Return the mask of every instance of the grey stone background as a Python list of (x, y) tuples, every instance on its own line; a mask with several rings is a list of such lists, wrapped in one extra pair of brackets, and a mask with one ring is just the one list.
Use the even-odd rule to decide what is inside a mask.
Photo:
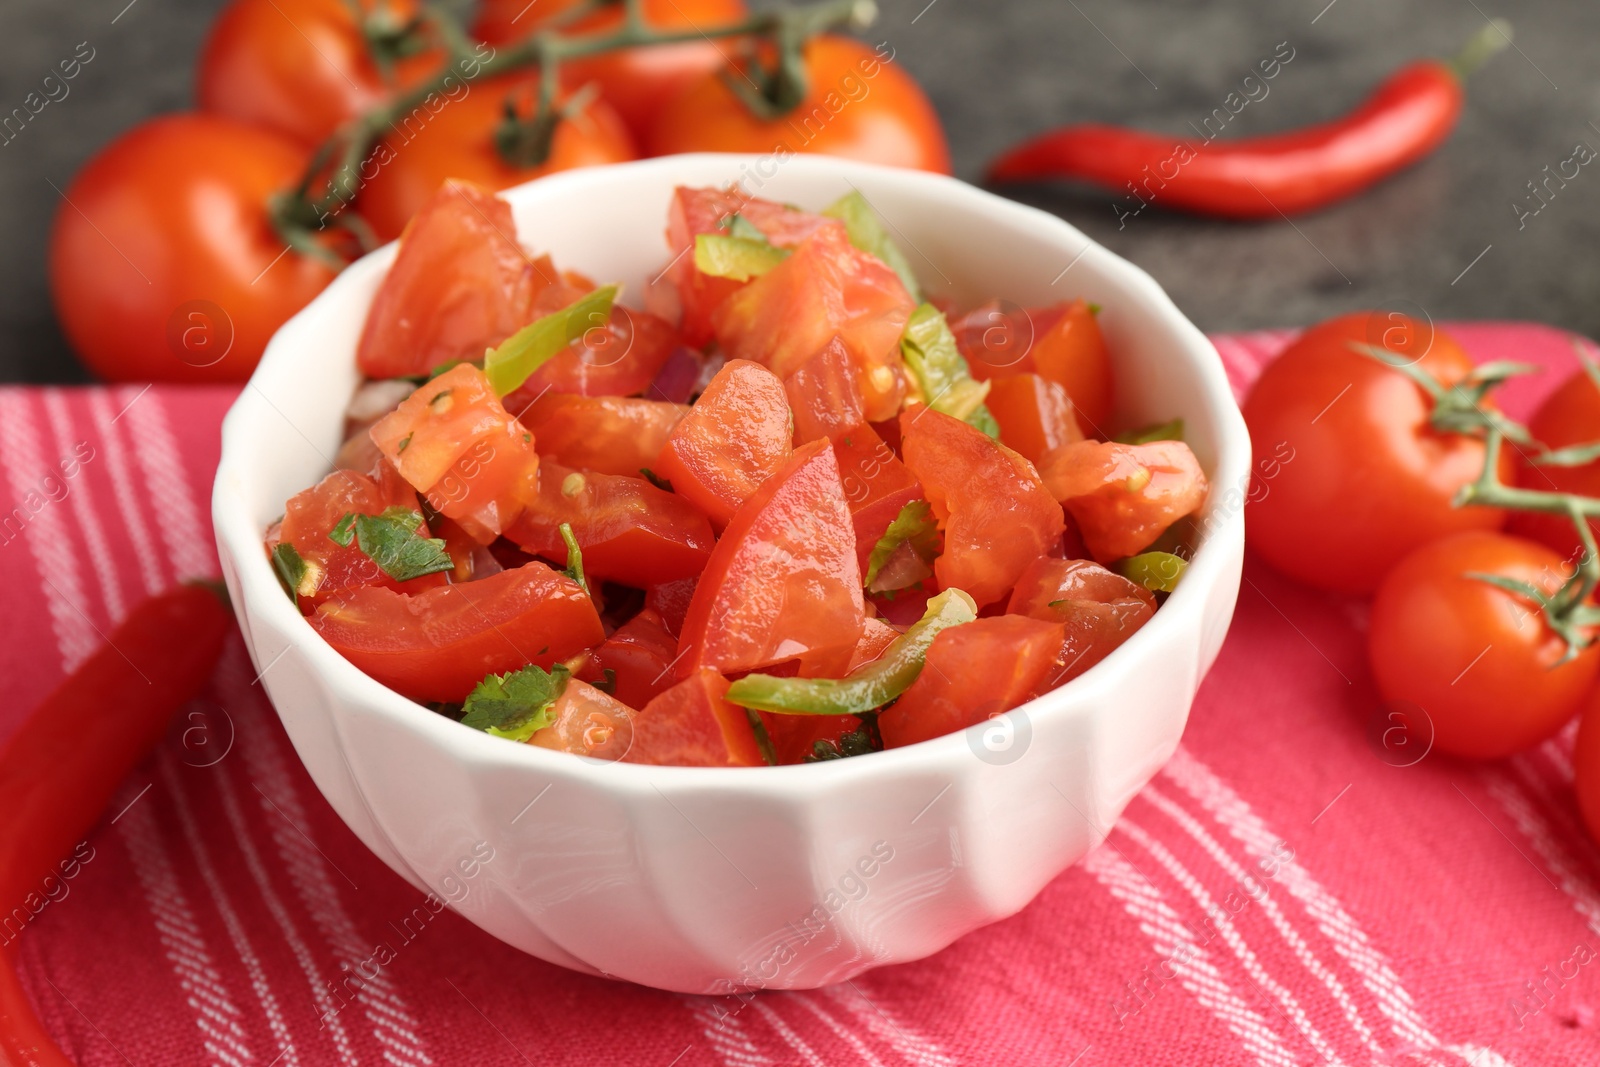
[[(872, 39), (886, 39), (929, 91), (948, 128), (958, 175), (976, 181), (986, 160), (1024, 135), (1070, 120), (1127, 123), (1178, 134), (1203, 118), (1282, 41), (1296, 52), (1263, 99), (1249, 104), (1230, 125), (1231, 135), (1270, 132), (1332, 117), (1351, 107), (1388, 72), (1417, 55), (1450, 55), (1492, 15), (1512, 19), (1517, 43), (1473, 79), (1461, 127), (1438, 155), (1353, 201), (1297, 220), (1240, 224), (1146, 211), (1119, 228), (1110, 194), (1040, 187), (1011, 193), (1063, 216), (1153, 273), (1202, 329), (1224, 330), (1299, 324), (1350, 309), (1406, 300), (1441, 318), (1523, 318), (1600, 335), (1600, 166), (1588, 166), (1520, 229), (1513, 203), (1529, 197), (1527, 183), (1572, 154), (1579, 141), (1600, 150), (1600, 5), (1578, 0), (1293, 0), (885, 0)], [(147, 116), (189, 106), (194, 56), (219, 0), (0, 0), (0, 112), (8, 111), (81, 41), (97, 50), (65, 100), (50, 105), (16, 140), (0, 149), (0, 380), (71, 381), (85, 378), (54, 323), (42, 266), (59, 187), (98, 147)]]

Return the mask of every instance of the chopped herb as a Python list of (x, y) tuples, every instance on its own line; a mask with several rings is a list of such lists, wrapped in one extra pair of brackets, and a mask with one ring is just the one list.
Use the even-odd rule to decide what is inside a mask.
[[(353, 525), (357, 546), (387, 575), (397, 581), (406, 581), (429, 574), (453, 570), (456, 565), (446, 550), (443, 539), (422, 537), (419, 532), (424, 520), (420, 511), (402, 506), (386, 508), (380, 515), (346, 515), (328, 536), (341, 544), (349, 544), (347, 522)], [(342, 533), (346, 540), (340, 541), (334, 533)]]
[(577, 583), (587, 595), (590, 591), (584, 572), (582, 552), (570, 524), (563, 522), (559, 527), (559, 531), (568, 553), (568, 564), (565, 573)]
[(1086, 305), (1091, 314), (1097, 315), (1103, 310), (1102, 305), (1090, 302)]
[(881, 218), (859, 191), (853, 191), (823, 210), (822, 214), (843, 221), (852, 244), (858, 249), (876, 257), (896, 273), (914, 300), (921, 300), (920, 286), (905, 255), (890, 237)]
[(433, 380), (466, 361), (459, 359), (452, 359), (438, 365), (430, 370), (426, 380)]
[(523, 328), (485, 355), (484, 372), (498, 396), (505, 396), (519, 387), (546, 362), (557, 355), (591, 328), (606, 325), (619, 287), (611, 285), (596, 289), (566, 307), (536, 320)]
[(406, 435), (398, 444), (396, 451), (397, 455), (404, 452), (411, 442), (414, 436), (414, 432)]
[(1169, 593), (1176, 589), (1187, 567), (1186, 560), (1176, 554), (1158, 551), (1144, 553), (1122, 560), (1117, 566), (1118, 571), (1124, 576), (1150, 590)]
[(812, 752), (804, 757), (802, 762), (813, 763), (868, 754), (883, 749), (881, 737), (876, 736), (872, 717), (866, 717), (856, 730), (845, 733), (836, 742), (824, 739), (814, 742)]
[(727, 227), (730, 236), (771, 244), (768, 238), (764, 232), (739, 213), (735, 213), (728, 218)]
[(615, 696), (617, 673), (614, 669), (605, 668), (602, 670), (603, 678), (591, 683), (592, 687), (609, 695)]
[(331, 541), (342, 547), (346, 547), (350, 545), (355, 536), (354, 529), (355, 513), (346, 513), (327, 535)]
[(646, 480), (657, 488), (667, 492), (673, 492), (673, 487), (671, 481), (657, 475), (649, 468), (641, 468), (640, 472)]
[(272, 550), (271, 557), (276, 572), (291, 599), (295, 600), (298, 595), (310, 595), (315, 592), (315, 583), (310, 590), (304, 589), (308, 579), (316, 576), (292, 543), (280, 541)]
[(1139, 445), (1162, 441), (1182, 441), (1184, 433), (1184, 420), (1180, 417), (1164, 423), (1142, 427), (1122, 433), (1113, 438), (1116, 443)]
[(499, 737), (524, 742), (552, 722), (551, 707), (563, 692), (570, 674), (566, 667), (557, 664), (549, 673), (534, 664), (520, 670), (501, 675), (489, 674), (469, 694), (464, 705), (463, 724)]
[(756, 710), (747, 707), (745, 710), (760, 752), (765, 763), (770, 766), (774, 766), (778, 763), (776, 752), (765, 724)]
[(701, 272), (710, 276), (730, 278), (737, 281), (744, 281), (765, 274), (789, 256), (789, 251), (772, 245), (763, 238), (759, 241), (752, 238), (718, 234), (701, 234), (696, 236), (694, 250), (694, 264)]
[(940, 536), (929, 502), (919, 499), (905, 504), (871, 551), (864, 587), (870, 592), (880, 593), (909, 588), (932, 574), (932, 563), (940, 551)]
[(998, 426), (983, 403), (989, 391), (989, 383), (974, 380), (944, 315), (930, 304), (922, 304), (914, 311), (903, 332), (900, 343), (902, 354), (920, 389), (923, 402), (933, 409), (968, 422), (993, 437), (998, 437)]

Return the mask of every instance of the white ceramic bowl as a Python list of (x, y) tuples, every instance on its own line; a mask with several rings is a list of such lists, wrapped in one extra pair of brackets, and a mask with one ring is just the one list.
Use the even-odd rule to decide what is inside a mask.
[(397, 872), (499, 938), (550, 962), (680, 992), (723, 993), (751, 987), (807, 988), (842, 980), (877, 965), (918, 959), (1026, 905), (1047, 882), (1100, 841), (1128, 802), (1176, 749), (1198, 682), (1215, 658), (1231, 618), (1240, 578), (1249, 441), (1215, 350), (1148, 276), (1057, 218), (944, 177), (813, 156), (689, 155), (558, 174), (508, 191), (522, 241), (572, 270), (625, 283), (634, 295), (665, 260), (664, 222), (672, 187), (741, 181), (751, 194), (817, 209), (857, 187), (887, 220), (928, 288), (966, 302), (998, 295), (1028, 306), (1080, 295), (1097, 304), (1114, 358), (1120, 418), (1127, 425), (1184, 417), (1187, 438), (1213, 480), (1202, 543), (1180, 587), (1139, 634), (1077, 680), (984, 727), (872, 756), (781, 768), (701, 769), (603, 763), (497, 739), (433, 714), (367, 677), (327, 646), (284, 596), (260, 544), (287, 497), (320, 479), (340, 441), (342, 412), (357, 381), (353, 355), (368, 305), (396, 250), (392, 244), (358, 261), (272, 339), (258, 370), (227, 418), (212, 508), (224, 571), (253, 658), (294, 746), (323, 794), (364, 843)]

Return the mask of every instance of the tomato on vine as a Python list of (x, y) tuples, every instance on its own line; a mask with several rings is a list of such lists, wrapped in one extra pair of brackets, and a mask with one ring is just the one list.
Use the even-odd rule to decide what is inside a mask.
[[(1534, 439), (1553, 451), (1570, 449), (1600, 441), (1600, 388), (1590, 367), (1576, 372), (1547, 397), (1527, 426)], [(1600, 460), (1570, 465), (1549, 462), (1536, 451), (1527, 450), (1519, 458), (1516, 483), (1525, 489), (1600, 497)], [(1511, 517), (1510, 528), (1518, 534), (1537, 540), (1569, 559), (1577, 559), (1581, 546), (1574, 524), (1565, 516), (1533, 512), (1517, 512)], [(1591, 530), (1600, 536), (1600, 520), (1588, 519)]]

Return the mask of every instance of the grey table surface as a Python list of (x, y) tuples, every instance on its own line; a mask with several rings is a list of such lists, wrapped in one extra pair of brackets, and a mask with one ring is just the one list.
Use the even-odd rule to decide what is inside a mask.
[[(1519, 217), (1518, 204), (1533, 206), (1528, 184), (1571, 156), (1579, 143), (1600, 150), (1600, 5), (1576, 0), (1419, 0), (882, 0), (880, 19), (867, 36), (886, 41), (928, 90), (948, 128), (958, 175), (976, 181), (986, 160), (1022, 136), (1068, 121), (1104, 121), (1180, 133), (1212, 112), (1256, 65), (1285, 42), (1295, 56), (1230, 125), (1230, 135), (1270, 132), (1328, 118), (1348, 109), (1393, 68), (1418, 55), (1449, 55), (1493, 15), (1514, 19), (1516, 45), (1472, 79), (1468, 108), (1455, 135), (1436, 156), (1350, 202), (1300, 219), (1241, 224), (1148, 211), (1119, 224), (1113, 195), (1079, 189), (1032, 189), (1014, 194), (1059, 214), (1152, 273), (1193, 320), (1209, 331), (1296, 325), (1348, 310), (1406, 300), (1436, 318), (1520, 318), (1600, 334), (1600, 173), (1585, 167), (1536, 214)], [(86, 378), (54, 322), (43, 270), (49, 226), (70, 175), (100, 146), (149, 115), (190, 107), (194, 55), (222, 0), (0, 0), (0, 112), (8, 112), (82, 41), (96, 52), (70, 90), (0, 151), (0, 381), (77, 381)]]

